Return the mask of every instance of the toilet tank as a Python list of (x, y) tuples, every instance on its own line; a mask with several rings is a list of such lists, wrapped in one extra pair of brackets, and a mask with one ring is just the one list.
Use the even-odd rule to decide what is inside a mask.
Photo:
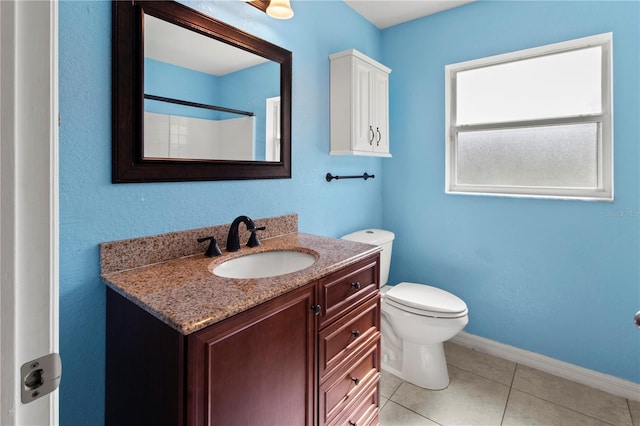
[(388, 280), (392, 250), (393, 241), (395, 237), (394, 232), (378, 229), (367, 229), (365, 230), (357, 231), (343, 236), (342, 239), (375, 245), (383, 247), (380, 256), (380, 287), (386, 284)]

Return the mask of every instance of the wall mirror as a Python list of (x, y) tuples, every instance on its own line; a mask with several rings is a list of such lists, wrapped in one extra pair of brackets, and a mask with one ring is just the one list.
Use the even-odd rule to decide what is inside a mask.
[(291, 52), (235, 28), (176, 2), (162, 1), (145, 1), (129, 2), (115, 1), (113, 5), (113, 179), (113, 183), (140, 182), (291, 178)]

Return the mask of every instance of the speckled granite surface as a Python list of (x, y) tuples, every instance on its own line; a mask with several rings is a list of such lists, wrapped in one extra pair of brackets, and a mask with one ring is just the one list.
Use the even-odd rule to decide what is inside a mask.
[[(110, 287), (183, 334), (189, 334), (306, 284), (379, 251), (379, 247), (355, 242), (294, 232), (271, 238), (261, 238), (262, 245), (254, 248), (243, 246), (239, 252), (227, 253), (221, 243), (224, 255), (212, 258), (204, 257), (205, 244), (199, 248), (200, 253), (131, 269), (117, 270), (113, 265), (122, 265), (128, 262), (110, 259), (108, 265), (101, 265), (102, 277)], [(292, 273), (274, 277), (255, 279), (232, 279), (215, 276), (211, 271), (219, 264), (233, 258), (256, 252), (292, 249), (306, 252), (314, 255), (316, 262), (308, 268)], [(133, 247), (138, 247), (140, 242), (126, 244), (131, 250), (122, 249), (126, 256), (136, 257)], [(169, 239), (160, 245), (171, 244)], [(260, 226), (265, 222), (255, 221)], [(154, 258), (147, 254), (144, 258)]]
[[(139, 267), (204, 252), (208, 248), (209, 242), (198, 243), (197, 239), (203, 237), (214, 236), (220, 247), (224, 248), (230, 224), (228, 224), (169, 233), (145, 237), (109, 242), (100, 244), (100, 253), (101, 275)], [(290, 214), (276, 217), (256, 219), (254, 221), (258, 227), (266, 226), (266, 230), (258, 232), (258, 238), (262, 240), (291, 233), (296, 233), (298, 229), (297, 214)], [(250, 234), (246, 232), (241, 232), (241, 244), (246, 244)], [(239, 228), (244, 231), (244, 224)]]

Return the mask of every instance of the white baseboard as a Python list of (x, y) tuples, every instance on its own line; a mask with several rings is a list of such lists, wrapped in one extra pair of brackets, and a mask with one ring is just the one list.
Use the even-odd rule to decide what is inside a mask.
[(521, 349), (468, 333), (463, 331), (450, 340), (451, 342), (530, 367), (619, 396), (632, 400), (640, 401), (640, 384), (625, 380), (581, 367), (536, 353)]

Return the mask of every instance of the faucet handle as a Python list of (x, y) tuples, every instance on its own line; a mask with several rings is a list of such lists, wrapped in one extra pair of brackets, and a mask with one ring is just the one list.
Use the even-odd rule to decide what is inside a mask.
[(260, 243), (256, 234), (256, 232), (261, 230), (265, 230), (267, 228), (264, 226), (260, 227), (256, 227), (250, 228), (247, 230), (251, 232), (251, 235), (246, 245), (248, 247), (256, 247), (260, 245)]
[(205, 241), (210, 240), (210, 244), (206, 252), (205, 251), (205, 256), (209, 257), (213, 257), (221, 255), (222, 253), (219, 247), (215, 238), (215, 237), (211, 236), (209, 237), (205, 237), (196, 239), (200, 243), (201, 243)]

